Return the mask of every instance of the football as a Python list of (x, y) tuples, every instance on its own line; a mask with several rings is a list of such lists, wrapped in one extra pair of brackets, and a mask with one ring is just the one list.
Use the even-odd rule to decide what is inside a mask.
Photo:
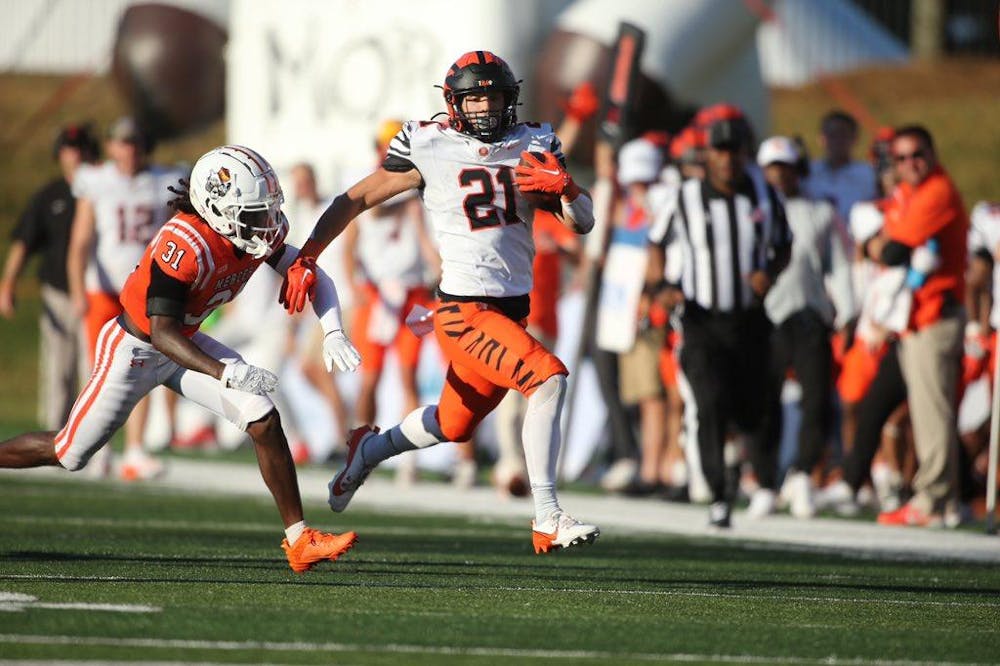
[[(521, 195), (533, 208), (552, 213), (557, 213), (561, 211), (562, 207), (559, 195), (550, 193), (519, 190)], [(529, 154), (541, 160), (544, 153), (533, 151)], [(519, 161), (519, 166), (525, 166), (530, 164), (524, 157)]]

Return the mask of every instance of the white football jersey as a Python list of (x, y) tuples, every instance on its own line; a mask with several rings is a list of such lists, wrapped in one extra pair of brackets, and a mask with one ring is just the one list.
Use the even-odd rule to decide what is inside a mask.
[(534, 211), (514, 185), (514, 168), (519, 163), (521, 151), (548, 151), (564, 162), (560, 143), (549, 124), (517, 124), (502, 140), (487, 144), (441, 123), (409, 121), (391, 142), (383, 167), (391, 171), (419, 170), (424, 182), (421, 194), (431, 224), (435, 232), (442, 262), (441, 292), (459, 296), (514, 297), (531, 292), (534, 249), (531, 225)]
[(990, 315), (990, 325), (995, 329), (1000, 329), (1000, 202), (988, 202), (984, 201), (976, 204), (970, 217), (970, 226), (968, 248), (970, 254), (984, 253), (993, 258), (993, 303)]
[(400, 200), (395, 197), (381, 206), (366, 212), (356, 220), (358, 234), (356, 252), (359, 263), (367, 279), (376, 285), (389, 281), (395, 282), (407, 287), (415, 287), (424, 283), (424, 263), (421, 251), (417, 225), (424, 224), (419, 216), (412, 215), (412, 208), (406, 205), (407, 200), (412, 204), (416, 203), (411, 192), (403, 192)]
[(95, 220), (95, 241), (85, 275), (85, 286), (88, 291), (101, 291), (112, 294), (120, 292), (128, 276), (139, 262), (148, 244), (162, 225), (173, 216), (173, 211), (168, 205), (169, 200), (177, 196), (166, 189), (186, 175), (182, 170), (158, 166), (151, 166), (132, 177), (123, 175), (111, 161), (98, 165), (84, 165), (79, 168), (73, 182), (74, 197), (88, 199), (93, 205)]

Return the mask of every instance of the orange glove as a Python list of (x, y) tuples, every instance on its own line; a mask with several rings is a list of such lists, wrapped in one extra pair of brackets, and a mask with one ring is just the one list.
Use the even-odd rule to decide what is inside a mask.
[(594, 85), (589, 81), (584, 81), (573, 90), (563, 106), (567, 116), (580, 123), (582, 123), (586, 121), (597, 112), (600, 102)]
[(541, 192), (563, 196), (567, 196), (571, 200), (575, 199), (580, 190), (570, 175), (560, 163), (552, 152), (541, 152), (542, 159), (527, 151), (521, 153), (522, 163), (514, 168), (515, 183), (520, 190), (527, 192)]
[(314, 298), (317, 278), (317, 271), (315, 258), (308, 256), (298, 256), (287, 271), (279, 298), (279, 302), (285, 306), (290, 315), (302, 311), (307, 300), (311, 302)]

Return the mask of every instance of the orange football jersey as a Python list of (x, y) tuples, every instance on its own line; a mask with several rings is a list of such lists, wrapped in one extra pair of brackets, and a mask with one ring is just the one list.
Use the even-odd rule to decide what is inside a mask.
[[(212, 311), (235, 298), (253, 273), (267, 257), (257, 259), (235, 248), (230, 241), (215, 231), (197, 215), (179, 213), (163, 226), (149, 245), (136, 268), (127, 279), (120, 296), (122, 305), (130, 318), (146, 335), (150, 335), (150, 322), (147, 313), (147, 296), (151, 280), (151, 269), (154, 262), (165, 275), (188, 286), (184, 310), (182, 333), (192, 336)], [(283, 247), (288, 228), (286, 221), (275, 245), (275, 251)]]

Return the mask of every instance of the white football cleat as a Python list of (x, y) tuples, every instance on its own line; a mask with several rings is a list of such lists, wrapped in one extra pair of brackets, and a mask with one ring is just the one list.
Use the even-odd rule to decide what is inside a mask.
[(532, 520), (532, 538), (536, 555), (574, 546), (592, 543), (601, 535), (598, 526), (583, 523), (573, 518), (564, 512), (560, 512), (555, 514), (539, 526)]

